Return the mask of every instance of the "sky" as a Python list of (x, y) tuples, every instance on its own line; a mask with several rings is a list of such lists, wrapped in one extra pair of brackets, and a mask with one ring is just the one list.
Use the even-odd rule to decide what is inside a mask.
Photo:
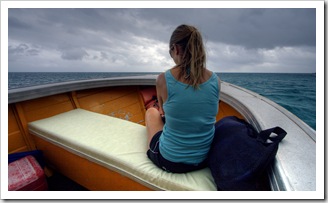
[(271, 72), (312, 73), (316, 72), (316, 8), (311, 8), (8, 8), (8, 72), (15, 72), (161, 72), (173, 67), (174, 63), (169, 54), (169, 40), (172, 33), (177, 26), (181, 24), (195, 25), (202, 34), (207, 54), (207, 68), (216, 72)]

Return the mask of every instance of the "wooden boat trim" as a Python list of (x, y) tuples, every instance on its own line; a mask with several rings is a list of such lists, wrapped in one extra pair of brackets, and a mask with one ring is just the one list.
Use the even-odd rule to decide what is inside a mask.
[[(280, 144), (278, 153), (276, 159), (269, 172), (271, 188), (273, 190), (301, 191), (308, 190), (314, 191), (316, 187), (316, 135), (314, 130), (294, 115), (282, 107), (268, 99), (261, 96), (253, 92), (237, 86), (222, 81), (220, 99), (230, 105), (243, 115), (245, 119), (249, 122), (258, 130), (279, 126), (285, 129), (288, 133), (284, 141)], [(113, 78), (66, 82), (29, 87), (17, 89), (12, 89), (8, 91), (8, 104), (33, 99), (73, 91), (103, 87), (116, 86), (143, 85), (155, 85), (157, 75), (148, 75), (144, 76), (138, 76)]]

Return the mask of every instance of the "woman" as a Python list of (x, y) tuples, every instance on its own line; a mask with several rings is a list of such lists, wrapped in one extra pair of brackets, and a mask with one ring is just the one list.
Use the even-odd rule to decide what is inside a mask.
[[(174, 31), (170, 39), (169, 48), (169, 52), (176, 65), (174, 67), (158, 76), (156, 83), (157, 94), (159, 106), (159, 111), (155, 108), (151, 108), (146, 111), (146, 123), (148, 138), (149, 149), (147, 152), (148, 157), (159, 167), (167, 171), (177, 173), (183, 173), (200, 169), (207, 166), (207, 157), (215, 131), (214, 125), (216, 120), (216, 115), (218, 111), (218, 105), (220, 89), (220, 82), (216, 74), (206, 69), (206, 56), (201, 34), (195, 27), (187, 25), (180, 25)], [(162, 121), (165, 114), (165, 123)]]

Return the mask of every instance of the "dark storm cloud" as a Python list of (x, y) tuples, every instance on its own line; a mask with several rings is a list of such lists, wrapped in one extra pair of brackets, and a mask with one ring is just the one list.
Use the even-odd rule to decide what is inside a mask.
[(262, 9), (239, 9), (235, 8), (231, 9), (220, 9), (217, 8), (213, 9), (144, 9), (139, 12), (140, 17), (147, 19), (151, 18), (164, 24), (171, 25), (172, 29), (178, 23), (189, 23), (194, 24), (206, 33), (207, 38), (213, 41), (236, 45), (240, 45), (249, 48), (273, 48), (277, 46), (315, 46), (316, 33), (315, 28), (316, 24), (315, 9), (276, 9), (272, 8)]
[[(186, 23), (193, 24), (203, 31), (209, 40), (230, 44), (239, 45), (251, 48), (272, 48), (278, 46), (315, 46), (315, 9), (276, 9), (272, 8), (262, 9), (168, 9), (159, 8), (157, 9), (24, 9), (9, 9), (9, 37), (27, 37), (24, 33), (28, 32), (33, 28), (36, 32), (51, 34), (49, 38), (58, 40), (63, 36), (70, 34), (75, 35), (83, 34), (87, 30), (109, 34), (113, 33), (118, 34), (125, 35), (129, 33), (157, 39), (163, 41), (169, 40), (168, 34), (179, 24)], [(165, 31), (165, 28), (170, 28), (170, 31)], [(47, 40), (45, 36), (40, 40)], [(24, 32), (14, 32), (20, 30)], [(55, 33), (58, 37), (54, 36)]]
[[(311, 72), (315, 71), (315, 55), (316, 29), (315, 9), (276, 9), (272, 8), (260, 9), (222, 9), (217, 8), (201, 9), (154, 8), (150, 9), (88, 9), (56, 8), (34, 9), (19, 9), (9, 8), (8, 17), (8, 29), (9, 70), (16, 71), (22, 69), (21, 64), (26, 64), (23, 71), (29, 68), (35, 68), (35, 64), (44, 65), (42, 70), (51, 69), (57, 70), (75, 67), (79, 67), (84, 70), (113, 71), (161, 71), (174, 65), (167, 52), (169, 39), (172, 32), (180, 23), (195, 25), (202, 32), (209, 54), (209, 62), (215, 70), (239, 71), (243, 70), (252, 72), (264, 64), (270, 64), (270, 71), (274, 72), (275, 68), (286, 66), (293, 67), (290, 71), (310, 71), (306, 68), (311, 68)], [(303, 55), (307, 55), (305, 64), (312, 67), (300, 66), (296, 67), (289, 57), (299, 61), (303, 61)], [(19, 64), (14, 62), (19, 60)], [(270, 63), (266, 63), (269, 59)]]

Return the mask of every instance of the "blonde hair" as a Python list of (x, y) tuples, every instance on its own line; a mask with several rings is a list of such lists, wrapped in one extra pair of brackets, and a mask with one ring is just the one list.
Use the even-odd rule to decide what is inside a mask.
[(191, 85), (194, 89), (198, 89), (200, 83), (204, 73), (204, 69), (206, 68), (206, 55), (201, 34), (195, 27), (188, 25), (179, 25), (173, 32), (171, 36), (170, 41), (169, 47), (171, 48), (173, 45), (177, 45), (181, 47), (183, 53), (181, 63), (176, 65), (176, 67), (180, 68), (179, 78), (184, 77), (190, 86)]

